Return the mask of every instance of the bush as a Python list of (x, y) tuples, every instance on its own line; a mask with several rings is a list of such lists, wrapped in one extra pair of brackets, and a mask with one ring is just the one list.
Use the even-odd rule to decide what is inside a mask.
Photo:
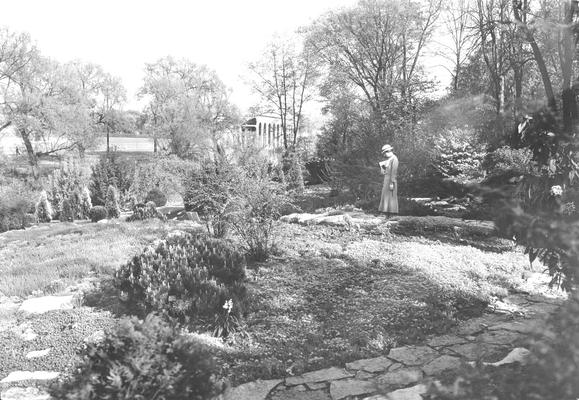
[(48, 200), (47, 191), (42, 191), (40, 195), (39, 199), (36, 205), (35, 215), (38, 222), (51, 222), (53, 215), (52, 206)]
[(74, 213), (73, 208), (71, 203), (68, 199), (64, 199), (61, 204), (61, 206), (59, 214), (59, 220), (62, 222), (72, 222), (74, 219)]
[(151, 189), (153, 190), (149, 191), (145, 199), (145, 202), (154, 202), (156, 207), (161, 207), (166, 205), (167, 203), (167, 198), (165, 194), (158, 189)]
[(97, 222), (104, 219), (107, 219), (108, 215), (107, 210), (104, 206), (96, 206), (92, 208), (91, 208), (89, 213), (90, 219), (93, 222)]
[(231, 243), (221, 239), (216, 239), (194, 234), (183, 234), (170, 237), (162, 242), (155, 248), (148, 248), (141, 254), (134, 257), (129, 263), (122, 266), (115, 275), (118, 286), (123, 291), (128, 293), (128, 302), (137, 305), (137, 312), (144, 314), (154, 311), (176, 318), (181, 322), (205, 326), (212, 323), (219, 314), (224, 312), (224, 306), (228, 300), (233, 300), (231, 314), (236, 317), (241, 315), (246, 294), (245, 283), (245, 259)]
[(482, 162), (484, 157), (484, 153), (477, 150), (468, 142), (457, 140), (453, 140), (452, 137), (457, 135), (450, 132), (451, 139), (441, 138), (436, 146), (437, 155), (433, 162), (434, 169), (444, 178), (450, 178), (462, 180), (467, 180), (480, 177), (482, 172)]
[(530, 172), (531, 161), (532, 153), (527, 149), (515, 149), (505, 146), (488, 153), (483, 160), (482, 166), (489, 176), (498, 176), (507, 173), (522, 175)]
[(114, 186), (110, 185), (107, 190), (105, 202), (105, 207), (107, 212), (108, 218), (119, 218), (120, 214), (119, 195), (117, 190)]
[(183, 196), (186, 211), (196, 211), (206, 222), (208, 231), (217, 237), (223, 237), (227, 234), (229, 216), (232, 210), (232, 206), (234, 191), (240, 172), (238, 168), (233, 165), (223, 162), (205, 165), (201, 170), (191, 172), (186, 180), (185, 187), (185, 192)]
[(251, 177), (246, 174), (240, 174), (235, 192), (234, 211), (231, 216), (230, 220), (234, 230), (241, 238), (250, 258), (259, 261), (265, 261), (275, 249), (274, 223), (281, 215), (283, 210), (293, 206), (291, 199), (285, 192), (283, 184), (274, 182), (269, 175), (264, 171), (260, 174), (255, 174)]
[(92, 207), (92, 203), (89, 189), (85, 186), (82, 191), (81, 195), (80, 208), (80, 218), (85, 219), (86, 219), (90, 218), (90, 214)]
[(190, 338), (180, 333), (179, 329), (165, 322), (159, 317), (150, 315), (143, 321), (139, 321), (135, 318), (121, 320), (117, 329), (100, 344), (88, 344), (81, 363), (70, 381), (56, 385), (51, 388), (51, 395), (56, 399), (66, 400), (77, 399), (161, 399), (186, 400), (190, 399), (203, 400), (217, 395), (219, 391), (214, 379), (215, 365), (211, 356), (203, 346)]
[(127, 218), (128, 223), (129, 222), (143, 220), (154, 218), (158, 218), (163, 221), (165, 221), (166, 217), (156, 209), (154, 202), (148, 202), (147, 204), (137, 203), (133, 208), (133, 214)]
[[(68, 199), (70, 200), (73, 193), (78, 192), (86, 185), (88, 178), (78, 159), (70, 159), (65, 162), (61, 168), (54, 170), (48, 178), (46, 183), (48, 200), (50, 201), (53, 210), (59, 213), (60, 211), (63, 200)], [(75, 205), (70, 204), (74, 209)], [(57, 214), (55, 217), (61, 218)]]
[(28, 186), (17, 180), (9, 180), (0, 186), (0, 233), (12, 229), (21, 229), (28, 226), (35, 221), (35, 217), (31, 222), (29, 217), (30, 213), (34, 212), (35, 206), (34, 202), (35, 194)]
[(97, 205), (105, 205), (109, 185), (116, 187), (119, 192), (119, 197), (123, 199), (128, 196), (132, 182), (133, 172), (133, 167), (129, 162), (121, 160), (118, 154), (111, 152), (100, 158), (98, 163), (92, 167), (92, 172), (90, 185), (90, 189), (92, 204)]

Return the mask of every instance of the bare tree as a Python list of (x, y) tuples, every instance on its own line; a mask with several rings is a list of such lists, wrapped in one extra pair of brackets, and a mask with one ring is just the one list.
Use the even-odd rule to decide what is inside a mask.
[(280, 119), (283, 143), (286, 150), (292, 150), (296, 145), (299, 131), (303, 123), (303, 117), (304, 105), (313, 98), (313, 91), (318, 72), (311, 49), (305, 46), (300, 52), (295, 43), (290, 40), (278, 37), (268, 44), (261, 59), (249, 65), (252, 76), (250, 81), (253, 90), (261, 96), (265, 110), (276, 114)]
[(469, 61), (478, 44), (478, 37), (472, 30), (471, 11), (472, 1), (468, 0), (449, 0), (444, 9), (442, 18), (443, 32), (448, 40), (440, 41), (438, 44), (444, 49), (438, 53), (452, 64), (450, 68), (444, 67), (450, 72), (452, 79), (451, 85), (453, 92), (459, 91), (459, 83), (463, 66)]

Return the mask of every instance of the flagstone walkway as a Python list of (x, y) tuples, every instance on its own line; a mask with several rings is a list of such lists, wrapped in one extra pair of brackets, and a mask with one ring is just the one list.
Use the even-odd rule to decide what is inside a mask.
[[(388, 353), (376, 358), (359, 360), (342, 365), (280, 379), (255, 381), (230, 389), (220, 396), (220, 400), (348, 400), (356, 399), (379, 400), (421, 400), (429, 385), (444, 374), (455, 371), (465, 364), (480, 361), (495, 366), (517, 362), (524, 363), (530, 352), (525, 348), (534, 335), (551, 336), (545, 321), (563, 302), (564, 294), (552, 294), (539, 295), (522, 292), (509, 295), (500, 301), (495, 301), (482, 316), (460, 323), (451, 333), (430, 338), (421, 344), (390, 349)], [(543, 274), (536, 274), (532, 279), (545, 281)]]

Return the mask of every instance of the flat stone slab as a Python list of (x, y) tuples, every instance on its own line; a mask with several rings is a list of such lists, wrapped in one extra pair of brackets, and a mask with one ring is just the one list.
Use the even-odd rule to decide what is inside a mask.
[(67, 296), (47, 296), (29, 299), (24, 301), (20, 306), (19, 311), (34, 314), (40, 314), (55, 310), (71, 309), (74, 308), (74, 295)]
[(522, 338), (522, 335), (520, 333), (508, 331), (500, 330), (496, 331), (492, 331), (486, 332), (478, 336), (477, 340), (485, 343), (506, 345), (510, 345), (517, 340)]
[(331, 382), (330, 389), (331, 400), (338, 400), (343, 399), (350, 396), (358, 396), (362, 395), (375, 393), (378, 389), (375, 383), (367, 381), (354, 379), (348, 379), (344, 380), (340, 380)]
[(285, 384), (290, 386), (294, 386), (311, 382), (317, 382), (330, 381), (339, 379), (350, 378), (355, 374), (347, 372), (344, 369), (333, 367), (326, 369), (310, 372), (304, 374), (300, 376), (285, 378)]
[(457, 345), (447, 348), (469, 360), (480, 360), (478, 359), (487, 360), (490, 358), (495, 358), (504, 351), (504, 347), (490, 344), (482, 343), (469, 343), (467, 344)]
[(46, 348), (48, 349), (37, 351), (31, 351), (27, 353), (25, 357), (29, 359), (36, 358), (44, 357), (46, 356), (50, 353), (51, 349), (52, 348)]
[(221, 395), (217, 398), (223, 400), (265, 400), (267, 396), (273, 388), (282, 382), (282, 380), (276, 379), (274, 380), (259, 380), (251, 382), (232, 388), (228, 389)]
[(436, 375), (442, 373), (446, 371), (453, 370), (460, 368), (462, 364), (462, 362), (460, 358), (448, 355), (444, 355), (424, 365), (422, 369), (426, 375)]
[(59, 376), (59, 372), (49, 371), (13, 371), (6, 377), (0, 381), (0, 383), (4, 383), (17, 382), (29, 380), (51, 380), (55, 379)]
[(50, 400), (51, 398), (49, 394), (34, 387), (21, 388), (19, 387), (13, 387), (1, 392), (0, 399), (5, 400)]
[(386, 371), (394, 362), (384, 356), (374, 358), (358, 360), (350, 363), (346, 363), (346, 368), (350, 370), (361, 370), (373, 373)]
[(411, 366), (416, 366), (424, 364), (436, 358), (439, 354), (438, 352), (427, 346), (405, 346), (403, 347), (395, 348), (390, 350), (388, 357), (389, 358), (406, 365)]
[(393, 372), (389, 372), (379, 376), (376, 380), (381, 386), (387, 386), (391, 388), (406, 386), (409, 384), (419, 382), (423, 377), (423, 373), (420, 369), (414, 368), (403, 368), (397, 370)]
[(505, 321), (505, 316), (489, 315), (485, 316), (471, 319), (461, 324), (458, 329), (458, 333), (462, 335), (471, 335), (485, 331), (489, 327)]
[(443, 336), (438, 336), (431, 339), (427, 341), (428, 346), (437, 347), (449, 346), (451, 345), (468, 343), (468, 340), (459, 336), (455, 335), (441, 335)]
[(391, 392), (386, 395), (385, 399), (390, 400), (423, 400), (422, 395), (427, 392), (427, 386), (423, 384), (420, 384), (415, 386), (403, 389), (401, 389)]
[(529, 321), (523, 322), (515, 321), (510, 322), (506, 322), (488, 327), (489, 331), (501, 330), (505, 330), (514, 332), (525, 333), (531, 333), (535, 331), (538, 324), (534, 322)]
[(321, 390), (314, 391), (301, 392), (293, 391), (280, 391), (276, 393), (269, 398), (272, 400), (332, 400), (329, 394)]

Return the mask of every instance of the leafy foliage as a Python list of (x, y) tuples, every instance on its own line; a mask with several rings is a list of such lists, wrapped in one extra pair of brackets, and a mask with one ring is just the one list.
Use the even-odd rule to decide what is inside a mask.
[(95, 206), (90, 209), (89, 214), (90, 218), (92, 222), (97, 222), (101, 220), (106, 219), (108, 216), (107, 209), (103, 206)]
[(514, 199), (514, 204), (509, 203), (497, 223), (503, 233), (509, 237), (516, 237), (517, 241), (525, 245), (531, 262), (537, 258), (545, 264), (553, 277), (552, 284), (559, 284), (568, 291), (579, 281), (579, 248), (577, 239), (579, 215), (575, 211), (576, 187), (579, 170), (576, 161), (576, 140), (573, 135), (563, 128), (560, 120), (554, 113), (542, 110), (536, 113), (520, 124), (512, 139), (513, 145), (518, 148), (528, 148), (532, 154), (530, 170), (519, 184), (518, 191)]
[(139, 307), (138, 311), (146, 313), (153, 311), (169, 315), (183, 322), (193, 324), (210, 324), (216, 315), (222, 312), (225, 301), (232, 300), (232, 315), (239, 317), (246, 294), (245, 283), (245, 259), (231, 243), (226, 241), (192, 234), (172, 235), (154, 248), (148, 248), (141, 254), (134, 257), (130, 262), (119, 269), (115, 275), (119, 288), (128, 293), (128, 300)]
[(203, 346), (183, 334), (174, 326), (153, 315), (149, 315), (143, 322), (133, 318), (122, 319), (117, 328), (100, 344), (88, 344), (81, 364), (70, 381), (56, 385), (51, 388), (51, 394), (54, 398), (63, 400), (78, 399), (122, 399), (135, 398), (150, 399), (157, 398), (179, 400), (191, 399), (200, 400), (209, 398), (219, 393), (214, 376), (215, 366), (211, 356)]

